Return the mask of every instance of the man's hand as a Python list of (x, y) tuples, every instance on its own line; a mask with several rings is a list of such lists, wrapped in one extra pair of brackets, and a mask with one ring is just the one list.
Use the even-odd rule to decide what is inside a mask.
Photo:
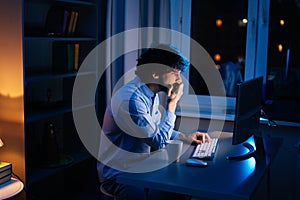
[(210, 136), (206, 133), (200, 132), (195, 132), (193, 135), (193, 142), (197, 144), (201, 144), (205, 142), (210, 142), (211, 140)]
[(198, 132), (198, 131), (192, 134), (190, 134), (180, 133), (179, 138), (181, 140), (188, 143), (201, 144), (205, 142), (210, 142), (211, 140), (210, 136), (206, 133), (202, 132)]
[(179, 83), (178, 85), (177, 83), (173, 85), (169, 88), (168, 93), (169, 102), (168, 103), (168, 110), (171, 112), (175, 113), (176, 108), (177, 104), (177, 103), (181, 97), (183, 93), (183, 83)]
[(168, 95), (169, 99), (174, 102), (177, 103), (183, 94), (183, 84), (182, 82), (180, 83), (176, 83), (169, 88)]

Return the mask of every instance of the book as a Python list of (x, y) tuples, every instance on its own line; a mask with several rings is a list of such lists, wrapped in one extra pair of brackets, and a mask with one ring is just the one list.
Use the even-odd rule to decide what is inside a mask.
[(10, 180), (12, 175), (12, 164), (10, 163), (4, 162), (0, 162), (0, 184), (4, 183)]
[(76, 11), (75, 10), (75, 14), (72, 26), (71, 34), (73, 35), (75, 32), (76, 27), (78, 19), (78, 14), (80, 14)]
[(0, 179), (12, 174), (12, 169), (11, 168), (6, 170), (5, 170), (1, 172), (0, 173)]
[(74, 71), (78, 71), (79, 65), (79, 45), (77, 42), (74, 47), (75, 47), (74, 50)]
[(53, 72), (56, 73), (62, 73), (71, 72), (74, 70), (75, 62), (75, 55), (74, 57), (75, 51), (75, 45), (74, 43), (66, 42), (62, 42), (58, 41), (60, 42), (53, 42), (52, 51), (52, 60)]
[(68, 43), (67, 46), (67, 72), (69, 72), (73, 71), (74, 67), (74, 63), (75, 61), (74, 57), (75, 49), (75, 45), (70, 43)]
[(54, 6), (50, 8), (47, 14), (46, 23), (46, 31), (47, 35), (54, 36), (61, 36), (65, 34), (69, 16), (69, 11), (66, 10), (62, 7), (58, 6)]
[(73, 25), (75, 17), (76, 12), (75, 11), (71, 11), (71, 14), (70, 14), (68, 26), (67, 35), (71, 35), (72, 33)]
[(3, 170), (4, 171), (8, 169), (11, 169), (12, 168), (12, 164), (7, 162), (0, 162), (0, 174)]
[(0, 184), (2, 184), (10, 180), (11, 180), (11, 173), (1, 178), (0, 179)]

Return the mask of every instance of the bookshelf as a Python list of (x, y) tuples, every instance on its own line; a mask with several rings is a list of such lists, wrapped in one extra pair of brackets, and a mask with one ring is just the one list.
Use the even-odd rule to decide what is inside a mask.
[[(77, 134), (72, 115), (72, 94), (73, 84), (77, 76), (81, 76), (92, 83), (97, 84), (97, 68), (91, 65), (91, 71), (78, 74), (78, 68), (90, 51), (99, 43), (101, 34), (99, 33), (100, 17), (101, 1), (93, 0), (24, 0), (23, 31), (24, 86), (25, 116), (25, 149), (26, 175), (25, 186), (27, 199), (36, 199), (55, 198), (59, 195), (69, 199), (73, 196), (77, 196), (85, 190), (90, 190), (89, 186), (78, 188), (78, 182), (92, 184), (92, 188), (96, 188), (97, 179), (95, 160), (85, 148)], [(90, 109), (95, 106), (95, 102), (89, 102), (74, 108), (78, 110)]]

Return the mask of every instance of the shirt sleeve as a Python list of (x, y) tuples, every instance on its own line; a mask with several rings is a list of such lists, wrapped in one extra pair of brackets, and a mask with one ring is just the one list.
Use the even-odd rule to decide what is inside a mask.
[(173, 130), (172, 134), (170, 139), (172, 140), (175, 139), (179, 139), (179, 136), (180, 132), (175, 130)]
[(156, 150), (159, 149), (164, 148), (168, 140), (169, 140), (177, 136), (177, 132), (179, 135), (179, 132), (175, 131), (174, 128), (174, 124), (176, 119), (176, 115), (173, 113), (167, 110), (166, 110), (160, 122), (157, 126), (158, 127), (156, 132), (150, 137), (146, 139), (145, 138), (146, 143), (150, 145), (152, 148), (152, 150)]
[(177, 136), (178, 132), (174, 131), (174, 124), (176, 119), (176, 115), (166, 109), (162, 117), (158, 109), (153, 109), (153, 113), (150, 106), (146, 102), (139, 98), (131, 98), (128, 103), (123, 102), (118, 110), (115, 120), (122, 131), (134, 137), (140, 138), (150, 146), (154, 150), (162, 148), (166, 145), (166, 142), (172, 138)]

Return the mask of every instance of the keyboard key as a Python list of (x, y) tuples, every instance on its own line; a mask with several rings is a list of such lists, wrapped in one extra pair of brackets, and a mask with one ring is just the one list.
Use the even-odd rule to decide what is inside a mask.
[(205, 159), (213, 159), (215, 154), (218, 143), (218, 138), (212, 138), (210, 142), (206, 142), (202, 144), (198, 144), (195, 149), (193, 153), (192, 158)]

